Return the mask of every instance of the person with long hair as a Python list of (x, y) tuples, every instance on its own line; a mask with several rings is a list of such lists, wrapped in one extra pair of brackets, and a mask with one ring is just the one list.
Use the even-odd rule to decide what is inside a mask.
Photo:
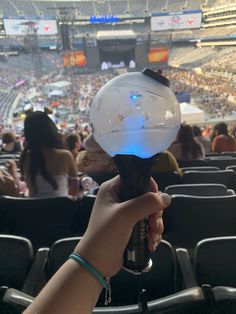
[(212, 139), (212, 151), (218, 153), (231, 151), (232, 152), (236, 151), (236, 142), (235, 138), (228, 133), (228, 129), (226, 124), (222, 122), (215, 125), (214, 132), (214, 136)]
[(183, 124), (180, 128), (177, 134), (176, 140), (174, 141), (168, 149), (175, 157), (178, 160), (189, 160), (204, 159), (204, 150), (202, 146), (194, 137), (193, 131), (191, 126)]
[(77, 196), (78, 190), (76, 165), (75, 164), (74, 159), (70, 151), (63, 149), (63, 142), (56, 126), (49, 116), (45, 112), (37, 111), (29, 114), (26, 118), (24, 124), (25, 145), (20, 160), (20, 167), (21, 173), (28, 186), (29, 192), (29, 196), (43, 197), (56, 196)]
[(72, 154), (75, 160), (81, 148), (81, 143), (80, 136), (76, 134), (67, 134), (65, 138), (65, 148), (69, 150)]

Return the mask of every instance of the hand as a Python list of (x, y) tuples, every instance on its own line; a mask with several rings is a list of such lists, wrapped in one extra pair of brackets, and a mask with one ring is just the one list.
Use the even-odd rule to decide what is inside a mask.
[(170, 204), (170, 198), (167, 194), (159, 193), (155, 181), (151, 178), (150, 187), (150, 192), (136, 198), (123, 202), (119, 202), (118, 196), (120, 188), (120, 180), (118, 176), (101, 185), (95, 203), (87, 230), (85, 234), (75, 250), (105, 276), (111, 276), (117, 273), (121, 268), (123, 261), (123, 254), (132, 232), (133, 227), (137, 222), (145, 217), (149, 216), (149, 221), (148, 246), (151, 251), (155, 250), (161, 239), (161, 234), (163, 230), (162, 214), (164, 209)]

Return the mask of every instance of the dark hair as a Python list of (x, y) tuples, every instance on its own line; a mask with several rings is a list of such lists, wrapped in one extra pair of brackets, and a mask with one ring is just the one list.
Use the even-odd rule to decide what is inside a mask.
[(215, 125), (215, 131), (219, 132), (218, 133), (217, 135), (228, 135), (228, 130), (227, 125), (223, 122), (221, 123), (219, 123)]
[(69, 150), (73, 150), (74, 149), (77, 142), (80, 141), (80, 137), (78, 135), (74, 134), (68, 134), (65, 139), (66, 148)]
[(47, 170), (44, 157), (42, 153), (42, 147), (55, 148), (63, 148), (63, 144), (59, 133), (55, 124), (46, 113), (39, 111), (31, 113), (26, 117), (24, 124), (24, 132), (26, 143), (25, 147), (22, 153), (20, 161), (20, 167), (22, 175), (24, 174), (23, 168), (27, 152), (29, 152), (30, 159), (29, 164), (29, 178), (32, 182), (32, 186), (36, 189), (35, 182), (36, 174), (40, 173), (44, 179), (50, 183), (55, 190), (58, 188), (55, 178), (51, 176)]
[(16, 141), (16, 139), (13, 133), (11, 132), (7, 132), (3, 134), (2, 137), (2, 142), (6, 144), (12, 143)]
[(190, 125), (181, 125), (181, 126), (178, 132), (176, 142), (180, 143), (181, 145), (182, 153), (184, 158), (187, 159), (188, 153), (190, 153), (191, 152), (194, 158), (198, 158), (199, 156), (203, 157), (203, 154), (201, 146), (194, 138), (194, 136), (192, 128)]
[(195, 125), (192, 127), (192, 128), (194, 136), (197, 136), (195, 137), (200, 136), (202, 135), (202, 133), (201, 128), (199, 126)]

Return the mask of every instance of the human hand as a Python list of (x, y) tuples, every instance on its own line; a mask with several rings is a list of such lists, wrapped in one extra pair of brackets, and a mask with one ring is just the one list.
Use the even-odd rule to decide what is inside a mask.
[(161, 236), (163, 229), (162, 215), (163, 211), (170, 203), (170, 198), (167, 194), (159, 193), (155, 181), (151, 178), (150, 185), (150, 192), (133, 199), (124, 202), (120, 202), (118, 197), (120, 188), (120, 180), (118, 176), (101, 185), (94, 206), (86, 232), (82, 239), (76, 247), (75, 252), (79, 254), (97, 269), (101, 273), (106, 276), (111, 276), (117, 273), (121, 268), (123, 261), (123, 254), (131, 235), (133, 227), (137, 222), (145, 217), (149, 217), (148, 247), (150, 251), (154, 251), (161, 240)]

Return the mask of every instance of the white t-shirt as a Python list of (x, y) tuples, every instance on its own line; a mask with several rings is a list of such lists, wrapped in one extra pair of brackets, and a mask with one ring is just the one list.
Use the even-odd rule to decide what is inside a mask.
[(58, 185), (58, 189), (55, 190), (49, 182), (44, 179), (41, 175), (37, 175), (36, 178), (35, 183), (37, 188), (37, 192), (35, 193), (30, 187), (29, 190), (29, 196), (32, 197), (45, 197), (64, 196), (68, 196), (69, 194), (68, 175), (64, 174), (60, 174), (62, 175), (56, 175), (55, 178)]

